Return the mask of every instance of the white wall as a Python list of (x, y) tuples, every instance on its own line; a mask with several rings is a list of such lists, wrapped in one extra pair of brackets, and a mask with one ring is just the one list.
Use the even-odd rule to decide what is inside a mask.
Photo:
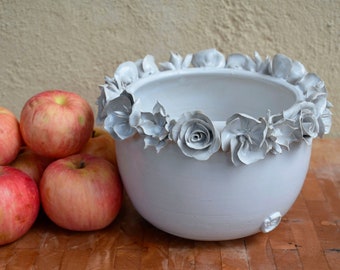
[(158, 63), (168, 60), (170, 50), (185, 54), (213, 47), (225, 54), (240, 52), (252, 55), (256, 49), (262, 56), (282, 53), (303, 63), (309, 71), (317, 73), (326, 83), (334, 109), (332, 136), (340, 136), (340, 73), (340, 56), (339, 52), (340, 36), (340, 0), (260, 0), (254, 1), (188, 0), (184, 1), (156, 0), (141, 1), (133, 0), (120, 1), (60, 0), (0, 0), (0, 105), (9, 108), (18, 116), (25, 101), (34, 94), (44, 90), (57, 88), (77, 92), (86, 98), (96, 111), (96, 99), (99, 93), (98, 85), (103, 83), (104, 75), (112, 76), (117, 64), (127, 60), (136, 60), (148, 54), (154, 55)]

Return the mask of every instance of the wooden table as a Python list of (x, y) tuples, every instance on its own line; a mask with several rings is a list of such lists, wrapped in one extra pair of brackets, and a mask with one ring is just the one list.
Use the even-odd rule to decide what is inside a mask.
[(72, 232), (56, 227), (42, 212), (33, 227), (25, 236), (13, 243), (0, 248), (0, 269), (72, 269), (205, 269), (304, 269), (309, 270), (340, 269), (340, 139), (314, 140), (312, 158), (309, 171), (302, 191), (294, 205), (284, 218), (278, 228), (268, 234), (261, 233), (242, 239), (230, 241), (208, 242), (186, 240), (165, 233), (155, 228), (138, 215), (126, 196), (124, 205), (117, 219), (106, 229), (99, 231), (86, 233)]

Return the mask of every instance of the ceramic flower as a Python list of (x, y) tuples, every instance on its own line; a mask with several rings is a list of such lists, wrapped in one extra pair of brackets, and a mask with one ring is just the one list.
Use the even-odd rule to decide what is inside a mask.
[(105, 105), (112, 100), (118, 97), (123, 92), (125, 88), (122, 84), (120, 79), (118, 75), (116, 74), (111, 78), (107, 76), (105, 78), (105, 84), (99, 86), (101, 93), (97, 100), (98, 109), (98, 113), (97, 120), (102, 123), (107, 115), (105, 109)]
[(96, 119), (97, 122), (102, 124), (107, 116), (105, 109), (107, 103), (106, 98), (105, 92), (102, 88), (99, 96), (96, 102), (98, 109), (98, 111)]
[(268, 67), (269, 69), (270, 62), (271, 60), (269, 56), (266, 57), (265, 60), (262, 60), (262, 59), (258, 52), (255, 51), (254, 56), (254, 60), (256, 67), (256, 72), (262, 74), (269, 74)]
[(191, 54), (186, 55), (184, 59), (183, 58), (180, 54), (171, 52), (170, 56), (170, 60), (167, 62), (160, 63), (160, 66), (163, 71), (168, 70), (177, 70), (184, 69), (189, 67), (191, 63), (193, 55)]
[(155, 147), (158, 153), (167, 143), (169, 130), (168, 127), (167, 116), (163, 106), (157, 102), (154, 107), (152, 113), (148, 112), (140, 112), (133, 115), (138, 115), (138, 120), (134, 120), (134, 124), (138, 122), (138, 129), (140, 133), (144, 135), (145, 148), (151, 146)]
[(144, 78), (156, 73), (160, 71), (159, 70), (155, 62), (154, 56), (148, 55), (141, 59), (137, 60), (135, 63), (137, 67), (138, 71), (138, 74), (139, 78)]
[(294, 121), (290, 120), (284, 118), (282, 113), (278, 114), (272, 115), (269, 109), (266, 118), (266, 120), (268, 127), (266, 138), (266, 141), (268, 145), (268, 152), (275, 154), (281, 154), (283, 150), (283, 147), (289, 150), (289, 147), (292, 142), (296, 141), (296, 137), (294, 133), (298, 128), (294, 125)]
[(276, 54), (272, 60), (269, 67), (269, 72), (272, 76), (283, 79), (290, 83), (295, 83), (301, 79), (305, 75), (306, 71), (304, 67), (300, 62), (291, 60), (290, 58), (282, 54)]
[(213, 154), (219, 150), (220, 146), (220, 139), (218, 133), (209, 118), (205, 115), (199, 112), (195, 111), (196, 112), (190, 112), (184, 113), (172, 127), (169, 136), (171, 140), (175, 141), (184, 154), (189, 157), (192, 157), (199, 160), (207, 160)]
[(226, 63), (224, 55), (216, 50), (217, 49), (207, 49), (209, 50), (204, 50), (194, 54), (192, 59), (192, 63), (194, 67), (207, 67), (220, 68), (224, 68)]
[(306, 74), (306, 70), (303, 64), (297, 61), (293, 61), (292, 59), (292, 64), (290, 72), (286, 80), (288, 80), (286, 81), (292, 84), (295, 84), (301, 80), (305, 75)]
[[(153, 146), (158, 152), (170, 141), (174, 141), (185, 155), (200, 160), (205, 160), (220, 149), (230, 152), (232, 162), (236, 165), (245, 164), (250, 164), (262, 159), (269, 153), (277, 154), (282, 153), (284, 148), (289, 150), (291, 144), (297, 142), (304, 141), (308, 144), (317, 136), (321, 137), (330, 132), (332, 121), (332, 115), (330, 109), (332, 105), (327, 99), (327, 91), (324, 83), (315, 73), (308, 73), (302, 64), (282, 54), (276, 54), (273, 58), (267, 57), (263, 60), (256, 51), (253, 58), (243, 54), (231, 54), (227, 57), (215, 49), (209, 49), (192, 54), (188, 54), (183, 58), (180, 54), (171, 52), (169, 61), (160, 63), (158, 67), (153, 56), (149, 55), (135, 62), (127, 61), (118, 66), (113, 77), (105, 77), (105, 84), (100, 86), (101, 93), (97, 100), (98, 110), (97, 120), (102, 123), (115, 139), (124, 140), (138, 132), (144, 139), (145, 147)], [(280, 113), (273, 115), (268, 111), (267, 115), (258, 119), (238, 112), (228, 119), (221, 132), (216, 130), (211, 120), (201, 112), (185, 112), (177, 121), (166, 114), (164, 107), (157, 102), (154, 106), (152, 111), (142, 111), (139, 100), (134, 100), (133, 96), (129, 91), (132, 84), (139, 80), (163, 71), (176, 71), (189, 68), (190, 64), (195, 68), (224, 69), (241, 70), (258, 74), (264, 78), (270, 76), (287, 82), (296, 90), (297, 100), (294, 105)]]
[(275, 77), (280, 78), (287, 79), (290, 72), (292, 66), (292, 62), (291, 59), (284, 55), (280, 54), (276, 54), (273, 58), (269, 67), (269, 71), (272, 76)]
[(250, 164), (255, 162), (264, 158), (268, 150), (268, 146), (266, 143), (267, 124), (264, 118), (258, 120), (248, 115), (238, 113), (234, 115), (227, 120), (225, 128), (221, 131), (221, 141), (222, 151), (231, 151), (231, 159), (233, 164), (237, 165), (246, 164)]
[(245, 70), (250, 71), (255, 71), (256, 69), (256, 64), (248, 55), (240, 54), (232, 54), (228, 56), (226, 63), (226, 68), (237, 69)]
[(296, 133), (299, 134), (299, 126), (296, 125), (295, 120), (291, 119), (285, 119), (281, 113), (276, 115), (270, 115), (267, 119), (268, 126), (268, 130), (266, 140), (269, 147), (270, 152), (274, 154), (282, 153), (282, 147), (283, 147), (289, 150), (291, 143), (296, 142), (299, 136), (296, 136)]
[(308, 73), (299, 81), (298, 86), (306, 96), (306, 97), (310, 97), (309, 96), (316, 92), (326, 93), (326, 90), (324, 82), (315, 74), (313, 73)]
[(139, 76), (137, 65), (134, 62), (128, 61), (119, 65), (115, 72), (115, 76), (120, 79), (120, 84), (125, 85), (129, 85), (134, 82), (138, 80)]
[(100, 89), (104, 91), (106, 100), (108, 102), (116, 98), (123, 92), (125, 88), (120, 79), (118, 74), (115, 74), (113, 78), (106, 76), (105, 79), (105, 84), (100, 86)]
[(330, 131), (332, 120), (332, 115), (329, 109), (333, 106), (327, 99), (327, 91), (324, 83), (316, 74), (312, 73), (307, 73), (300, 81), (298, 86), (302, 90), (306, 97), (306, 101), (313, 103), (315, 105), (316, 115), (318, 119), (319, 125), (319, 137), (321, 137), (325, 134), (328, 134)]
[(328, 105), (327, 98), (327, 94), (325, 93), (319, 92), (315, 92), (305, 99), (307, 100), (305, 101), (313, 103), (315, 106), (315, 112), (317, 117), (321, 116), (326, 109)]
[(130, 116), (132, 112), (133, 105), (134, 103), (132, 95), (124, 91), (120, 96), (115, 99), (111, 100), (107, 105), (107, 116), (104, 121), (104, 127), (115, 139), (119, 140), (123, 140), (133, 135), (137, 132), (136, 128), (130, 125)]
[(298, 103), (293, 106), (289, 109), (283, 112), (284, 119), (289, 121), (295, 127), (295, 131), (293, 134), (295, 137), (295, 141), (302, 139), (307, 143), (310, 144), (313, 138), (316, 138), (319, 134), (319, 122), (317, 116), (315, 104), (308, 102), (305, 101)]
[[(284, 143), (280, 142), (280, 134), (277, 129), (274, 128), (274, 123), (278, 122), (279, 121), (283, 118), (282, 114), (280, 114), (272, 115), (270, 110), (268, 110), (267, 113), (265, 120), (267, 123), (267, 129), (266, 140), (268, 147), (268, 152), (270, 152), (274, 154), (278, 154), (282, 153), (282, 146)], [(282, 137), (285, 138), (284, 134)], [(288, 144), (287, 148), (288, 146), (289, 148), (289, 142)]]
[[(319, 137), (321, 137), (325, 134), (329, 134), (332, 124), (332, 114), (328, 107), (327, 105), (327, 107), (319, 117), (318, 119), (319, 127)], [(329, 106), (330, 108), (330, 105)]]

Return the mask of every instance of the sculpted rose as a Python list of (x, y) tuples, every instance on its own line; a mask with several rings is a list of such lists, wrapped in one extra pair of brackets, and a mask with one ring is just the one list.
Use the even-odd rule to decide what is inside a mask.
[(203, 114), (199, 112), (189, 112), (182, 115), (172, 128), (170, 134), (170, 139), (176, 142), (182, 151), (186, 156), (193, 157), (199, 160), (207, 160), (213, 153), (217, 152), (220, 146), (220, 139), (212, 123), (208, 117)]

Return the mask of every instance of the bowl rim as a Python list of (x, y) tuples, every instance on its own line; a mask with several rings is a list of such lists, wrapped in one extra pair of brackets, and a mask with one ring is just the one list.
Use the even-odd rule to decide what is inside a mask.
[[(233, 79), (248, 79), (252, 81), (257, 81), (261, 83), (270, 83), (275, 84), (284, 88), (292, 94), (294, 95), (295, 103), (300, 102), (304, 100), (304, 95), (300, 89), (284, 80), (279, 80), (270, 76), (248, 72), (243, 70), (226, 69), (206, 68), (197, 68), (193, 67), (193, 68), (177, 70), (176, 71), (170, 70), (165, 71), (156, 73), (151, 76), (146, 77), (138, 80), (131, 84), (127, 86), (126, 90), (138, 101), (138, 106), (142, 102), (142, 98), (136, 97), (136, 93), (143, 87), (149, 87), (148, 84), (153, 84), (156, 82), (164, 83), (164, 80), (170, 80), (168, 79), (177, 80), (182, 78), (180, 77), (184, 77), (200, 75), (208, 77), (217, 77), (225, 77), (225, 79), (229, 79), (229, 77)], [(217, 128), (225, 123), (225, 120), (210, 120), (216, 128)], [(201, 109), (200, 111), (204, 113)], [(170, 119), (172, 117), (169, 115)], [(288, 107), (292, 107), (292, 105)]]
[[(169, 143), (176, 143), (186, 156), (200, 160), (208, 160), (211, 155), (220, 150), (230, 154), (234, 165), (249, 164), (265, 158), (269, 154), (279, 154), (289, 149), (292, 143), (304, 142), (311, 145), (313, 139), (329, 133), (332, 121), (330, 109), (332, 105), (327, 99), (327, 91), (324, 82), (314, 73), (309, 73), (301, 63), (293, 60), (282, 54), (277, 54), (272, 58), (268, 56), (263, 60), (256, 51), (253, 59), (247, 55), (238, 53), (225, 56), (215, 49), (208, 49), (184, 56), (171, 52), (169, 61), (157, 65), (153, 56), (149, 55), (134, 62), (128, 61), (121, 64), (117, 67), (113, 77), (105, 76), (105, 83), (99, 86), (101, 92), (97, 101), (98, 109), (97, 122), (104, 125), (105, 129), (117, 140), (124, 140), (135, 135), (144, 136), (145, 147), (154, 147), (158, 152)], [(213, 121), (201, 111), (191, 111), (185, 112), (177, 119), (172, 118), (158, 101), (151, 111), (141, 111), (138, 104), (142, 101), (134, 96), (135, 91), (144, 85), (166, 78), (175, 78), (190, 74), (229, 74), (268, 81), (289, 89), (296, 95), (296, 102), (290, 107), (277, 114), (273, 114), (268, 110), (267, 115), (256, 118), (248, 114), (236, 112), (223, 123), (216, 123), (222, 121)]]

